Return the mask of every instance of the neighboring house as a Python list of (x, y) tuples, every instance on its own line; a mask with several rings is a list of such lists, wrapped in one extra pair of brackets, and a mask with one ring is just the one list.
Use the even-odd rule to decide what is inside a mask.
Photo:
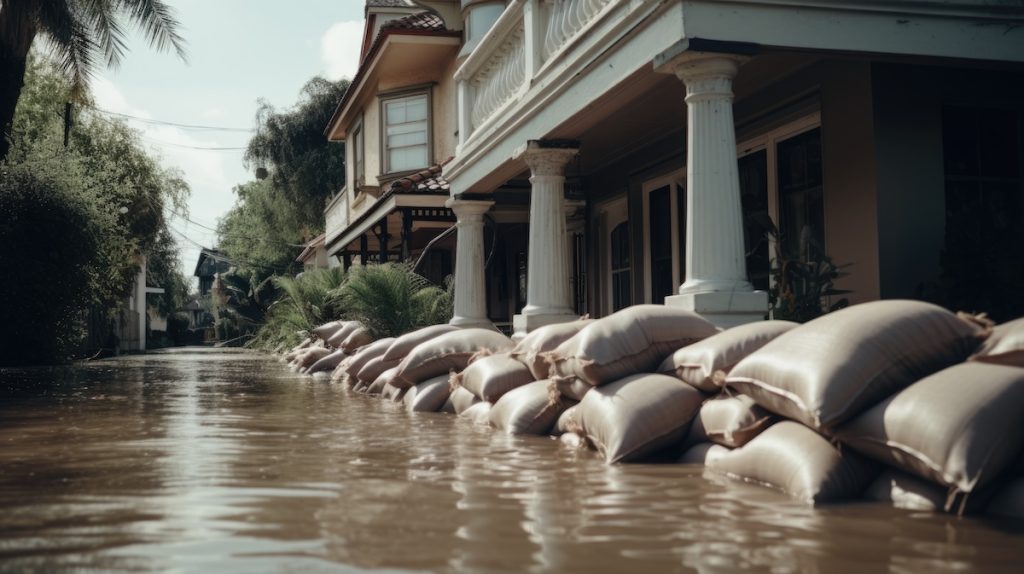
[(305, 244), (301, 253), (296, 257), (296, 261), (303, 264), (303, 271), (309, 271), (313, 269), (324, 269), (332, 266), (325, 247), (325, 240), (326, 234), (321, 234)]
[(201, 296), (205, 296), (209, 294), (214, 283), (217, 274), (228, 271), (230, 267), (230, 263), (224, 254), (215, 249), (202, 248), (198, 258), (194, 273), (194, 276), (198, 278), (199, 282), (199, 292)]
[[(1021, 2), (972, 0), (883, 2), (775, 0), (510, 0), (495, 24), (456, 70), (458, 141), (454, 159), (444, 167), (459, 224), (455, 324), (488, 324), (495, 316), (495, 285), (483, 271), (486, 238), (480, 216), (523, 204), (516, 191), (528, 192), (530, 211), (525, 273), (525, 305), (514, 320), (519, 334), (585, 312), (598, 317), (633, 303), (662, 303), (699, 311), (724, 327), (765, 317), (773, 246), (763, 239), (766, 215), (779, 226), (783, 250), (801, 259), (818, 249), (850, 267), (837, 286), (851, 291), (851, 301), (917, 296), (923, 284), (940, 276), (943, 251), (976, 229), (1018, 243), (1024, 219), (1022, 156), (1024, 151), (1024, 15)], [(586, 203), (567, 219), (567, 194)]]

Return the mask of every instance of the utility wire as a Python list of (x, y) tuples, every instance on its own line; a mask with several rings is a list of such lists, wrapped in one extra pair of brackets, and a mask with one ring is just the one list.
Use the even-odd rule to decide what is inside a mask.
[(218, 131), (253, 133), (257, 130), (250, 128), (244, 128), (188, 124), (146, 118), (107, 110), (90, 106), (89, 108), (98, 112), (110, 115), (153, 125), (162, 125), (195, 130)]

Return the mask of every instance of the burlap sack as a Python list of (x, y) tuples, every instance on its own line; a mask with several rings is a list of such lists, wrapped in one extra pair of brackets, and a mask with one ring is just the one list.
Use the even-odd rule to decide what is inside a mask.
[(896, 508), (929, 512), (940, 511), (945, 507), (948, 496), (946, 489), (934, 483), (894, 469), (886, 469), (869, 485), (864, 494), (864, 499), (874, 501), (887, 503)]
[(559, 416), (551, 433), (553, 435), (560, 435), (569, 432), (575, 432), (581, 429), (577, 420), (576, 415), (578, 403), (569, 407)]
[(362, 328), (362, 324), (357, 321), (347, 321), (332, 334), (326, 341), (329, 347), (340, 348), (344, 341), (350, 334), (358, 329)]
[(321, 347), (312, 347), (305, 351), (296, 361), (295, 366), (302, 372), (303, 372), (319, 360), (331, 354), (333, 351), (329, 349)]
[(797, 323), (786, 321), (761, 321), (744, 325), (737, 326), (677, 350), (662, 362), (656, 372), (674, 376), (702, 391), (709, 392), (718, 392), (724, 384), (724, 376), (741, 360), (780, 335), (798, 326)]
[(340, 345), (340, 348), (350, 354), (354, 353), (359, 349), (375, 341), (367, 328), (359, 326), (348, 334), (348, 335)]
[(452, 404), (455, 414), (461, 414), (473, 405), (482, 401), (468, 390), (461, 387), (459, 387), (451, 391), (450, 399), (449, 399)]
[(386, 386), (393, 383), (395, 375), (397, 371), (397, 367), (393, 367), (381, 373), (367, 389), (367, 394), (376, 395), (382, 394)]
[(587, 383), (574, 377), (555, 377), (550, 379), (549, 390), (554, 396), (555, 393), (568, 400), (581, 401), (587, 392), (595, 388)]
[(373, 383), (382, 373), (398, 366), (401, 360), (384, 361), (383, 356), (378, 356), (367, 361), (357, 374), (357, 380)]
[(859, 498), (867, 486), (878, 474), (877, 465), (846, 449), (841, 452), (825, 438), (804, 425), (791, 421), (782, 421), (770, 427), (746, 445), (708, 462), (708, 468), (734, 478), (779, 489), (798, 500), (811, 505)]
[(554, 402), (549, 401), (548, 381), (535, 381), (511, 390), (495, 403), (490, 412), (490, 425), (509, 434), (528, 434), (539, 435), (548, 434), (562, 413), (569, 406), (560, 401)]
[(390, 383), (386, 383), (382, 392), (382, 399), (397, 403), (403, 402), (404, 396), (408, 389), (397, 387)]
[(778, 337), (740, 362), (727, 377), (727, 384), (741, 394), (747, 395), (769, 410), (826, 433), (881, 400), (897, 392), (914, 381), (965, 359), (977, 347), (982, 330), (977, 325), (962, 319), (938, 306), (917, 301), (889, 300), (857, 305), (823, 316)]
[(335, 332), (346, 324), (346, 322), (338, 320), (339, 321), (330, 321), (312, 329), (312, 333), (318, 338), (325, 341), (329, 339)]
[(542, 380), (549, 377), (549, 364), (541, 354), (554, 350), (593, 321), (589, 319), (580, 319), (574, 321), (549, 325), (540, 328), (530, 333), (515, 346), (511, 353), (512, 357), (527, 366), (533, 375), (535, 380)]
[(550, 377), (576, 377), (593, 386), (605, 384), (633, 374), (653, 372), (664, 359), (675, 350), (716, 334), (719, 329), (695, 313), (660, 305), (638, 305), (627, 308), (589, 324), (554, 350), (541, 355), (550, 363)]
[(493, 407), (492, 403), (480, 401), (473, 404), (467, 409), (459, 414), (459, 416), (472, 421), (475, 424), (486, 426), (490, 424), (489, 416)]
[(401, 361), (393, 385), (408, 387), (430, 378), (451, 372), (460, 372), (465, 369), (473, 355), (481, 351), (501, 352), (510, 350), (513, 345), (510, 339), (501, 333), (487, 329), (461, 329), (438, 336), (418, 345)]
[(588, 439), (609, 463), (633, 461), (682, 441), (703, 400), (700, 392), (675, 378), (657, 374), (639, 374), (593, 389), (584, 396), (577, 409), (577, 418), (582, 430)]
[(707, 465), (724, 455), (730, 452), (730, 449), (721, 445), (709, 442), (701, 442), (689, 447), (680, 457), (677, 462), (681, 464), (688, 464)]
[(430, 326), (404, 334), (395, 339), (383, 356), (385, 360), (401, 360), (411, 352), (417, 346), (438, 336), (458, 330), (459, 328), (451, 325), (444, 324)]
[(452, 374), (451, 381), (453, 385), (464, 387), (482, 400), (494, 403), (506, 393), (514, 389), (534, 381), (533, 376), (528, 368), (522, 363), (510, 357), (509, 353), (498, 353), (476, 359), (460, 373)]
[(990, 336), (971, 359), (976, 361), (1024, 367), (1024, 318), (1020, 318), (994, 327)]
[(285, 361), (289, 363), (295, 360), (301, 353), (314, 344), (314, 339), (310, 338), (307, 338), (290, 350), (284, 357)]
[(314, 362), (307, 370), (308, 373), (314, 373), (332, 370), (349, 355), (343, 350), (336, 350)]
[(394, 341), (394, 338), (385, 338), (365, 346), (354, 354), (346, 369), (346, 373), (353, 379), (358, 379), (358, 375), (361, 369), (372, 359), (383, 355)]
[(409, 388), (404, 397), (404, 402), (408, 412), (438, 412), (450, 397), (449, 377), (444, 374), (427, 380)]
[(838, 429), (835, 436), (850, 448), (924, 478), (967, 493), (995, 478), (1016, 460), (1024, 446), (1024, 368), (969, 362), (948, 368), (923, 379), (875, 406)]
[(689, 445), (708, 441), (731, 448), (736, 448), (744, 445), (778, 420), (777, 416), (759, 406), (749, 397), (742, 395), (733, 396), (721, 395), (704, 402), (694, 420), (687, 441)]

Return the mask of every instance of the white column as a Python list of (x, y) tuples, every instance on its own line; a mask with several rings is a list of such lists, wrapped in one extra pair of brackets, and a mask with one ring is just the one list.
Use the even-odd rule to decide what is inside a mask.
[(686, 86), (687, 122), (687, 195), (686, 278), (677, 296), (666, 298), (666, 305), (683, 307), (700, 313), (722, 328), (763, 319), (767, 309), (767, 293), (755, 291), (747, 279), (743, 223), (732, 103), (733, 99), (732, 82), (744, 57), (729, 54), (686, 52), (659, 69), (675, 74)]
[(493, 328), (493, 324), (487, 319), (486, 304), (486, 287), (484, 269), (484, 254), (483, 215), (493, 206), (493, 201), (461, 200), (452, 198), (446, 202), (446, 206), (452, 209), (457, 218), (457, 241), (455, 275), (454, 311), (450, 324), (458, 326), (486, 327)]
[(531, 193), (528, 258), (527, 303), (521, 314), (514, 317), (514, 327), (517, 335), (523, 335), (544, 325), (574, 320), (576, 316), (572, 308), (572, 297), (566, 235), (566, 219), (564, 193), (565, 166), (579, 151), (574, 147), (546, 147), (546, 142), (530, 141), (515, 154), (524, 160), (531, 171)]

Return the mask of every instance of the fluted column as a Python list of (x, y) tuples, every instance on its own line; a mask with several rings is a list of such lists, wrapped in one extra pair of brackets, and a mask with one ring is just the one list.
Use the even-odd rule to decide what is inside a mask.
[(686, 84), (687, 132), (686, 278), (677, 295), (666, 299), (666, 304), (683, 307), (701, 313), (720, 326), (727, 327), (762, 319), (767, 311), (767, 293), (754, 291), (747, 278), (743, 222), (734, 125), (732, 82), (744, 57), (731, 54), (696, 52), (685, 52), (660, 69), (674, 74)]
[(457, 218), (457, 239), (455, 273), (454, 311), (450, 324), (458, 326), (494, 327), (487, 317), (486, 302), (486, 287), (484, 271), (484, 254), (483, 215), (493, 206), (493, 201), (453, 199), (446, 201), (446, 206), (452, 209)]
[(544, 325), (576, 319), (572, 306), (572, 295), (567, 251), (565, 202), (564, 198), (565, 166), (579, 152), (574, 143), (531, 141), (516, 155), (523, 159), (531, 171), (531, 191), (527, 289), (527, 303), (521, 314), (514, 317), (514, 326), (517, 334), (525, 334)]

